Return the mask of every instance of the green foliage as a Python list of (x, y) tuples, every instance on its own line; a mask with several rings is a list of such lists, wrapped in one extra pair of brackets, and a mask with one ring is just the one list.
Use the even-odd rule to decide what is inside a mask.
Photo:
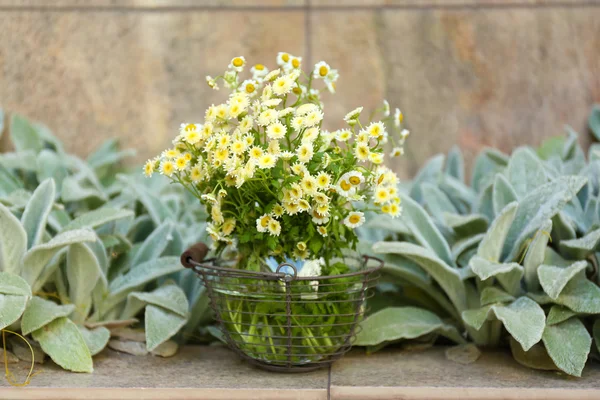
[[(109, 140), (85, 160), (64, 152), (62, 145), (47, 128), (17, 115), (12, 115), (9, 133), (16, 152), (0, 154), (0, 288), (0, 329), (10, 326), (40, 344), (44, 352), (65, 369), (82, 372), (92, 372), (92, 357), (107, 346), (112, 332), (104, 326), (120, 321), (125, 324), (144, 318), (146, 345), (149, 351), (175, 336), (184, 327), (189, 336), (207, 319), (206, 294), (198, 279), (182, 269), (178, 257), (185, 248), (201, 239), (205, 215), (194, 197), (175, 187), (156, 180), (137, 179), (138, 171), (129, 174), (117, 163), (133, 152), (119, 150), (116, 140)], [(175, 280), (182, 287), (168, 283), (167, 279)]]
[[(592, 151), (588, 162), (571, 129), (565, 139), (552, 139), (537, 151), (525, 147), (516, 149), (510, 157), (493, 150), (484, 150), (477, 158), (470, 187), (462, 182), (462, 157), (453, 149), (444, 168), (442, 155), (431, 159), (410, 185), (410, 193), (401, 195), (404, 214), (402, 219), (368, 224), (386, 230), (377, 237), (366, 232), (361, 233), (361, 249), (371, 242), (373, 252), (382, 254), (388, 264), (382, 273), (385, 284), (398, 288), (398, 297), (375, 297), (371, 305), (379, 310), (365, 320), (358, 344), (381, 347), (387, 344), (421, 335), (440, 335), (460, 344), (464, 338), (482, 346), (510, 346), (516, 361), (533, 368), (556, 369), (571, 375), (580, 376), (589, 354), (593, 336), (599, 336), (600, 292), (597, 270), (600, 252), (600, 163)], [(433, 316), (460, 333), (458, 338), (446, 335), (436, 330)], [(465, 221), (485, 219), (485, 225), (458, 224), (459, 217)], [(589, 124), (594, 130), (599, 111), (595, 108)], [(453, 213), (452, 218), (439, 218), (444, 213)], [(414, 329), (413, 315), (417, 317), (418, 329)], [(384, 235), (386, 241), (374, 243)], [(593, 335), (587, 329), (596, 327)], [(445, 183), (452, 181), (452, 189)]]

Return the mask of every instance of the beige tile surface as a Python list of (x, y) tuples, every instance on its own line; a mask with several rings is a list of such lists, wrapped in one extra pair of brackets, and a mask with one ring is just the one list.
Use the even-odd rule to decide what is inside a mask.
[(181, 122), (202, 119), (206, 106), (225, 100), (226, 93), (212, 91), (205, 82), (205, 74), (216, 75), (224, 71), (233, 56), (246, 55), (249, 63), (266, 62), (274, 64), (278, 50), (304, 56), (304, 15), (301, 11), (281, 12), (251, 12), (230, 10), (225, 12), (189, 11), (161, 13), (105, 11), (99, 12), (64, 12), (48, 13), (33, 11), (0, 12), (0, 23), (5, 33), (0, 44), (0, 100), (3, 108), (45, 122), (66, 144), (67, 149), (85, 155), (109, 137), (119, 137), (125, 146), (138, 148), (137, 162), (155, 155), (171, 143)]
[(554, 372), (544, 371), (537, 371), (523, 367), (514, 361), (508, 351), (484, 351), (479, 360), (472, 364), (462, 365), (446, 359), (444, 352), (446, 348), (434, 348), (421, 352), (396, 350), (384, 351), (365, 357), (363, 350), (355, 350), (337, 363), (333, 365), (331, 375), (331, 398), (335, 400), (348, 399), (502, 399), (588, 399), (600, 397), (600, 365), (590, 362), (584, 371), (582, 378), (574, 378)]
[(233, 8), (237, 7), (250, 8), (279, 7), (300, 7), (306, 4), (306, 0), (0, 0), (0, 6), (13, 7), (24, 7), (31, 8), (35, 7), (52, 9), (69, 8), (75, 7), (80, 8), (113, 8), (124, 7), (155, 8), (159, 9), (164, 8), (190, 7), (199, 8)]
[[(166, 359), (150, 356), (137, 357), (108, 350), (103, 351), (101, 355), (94, 357), (94, 372), (90, 374), (78, 374), (66, 372), (55, 366), (47, 363), (40, 367), (42, 371), (32, 378), (32, 383), (25, 388), (10, 388), (4, 379), (0, 380), (0, 398), (4, 400), (13, 399), (120, 399), (312, 399), (327, 399), (328, 370), (324, 370), (300, 374), (285, 374), (262, 371), (242, 361), (231, 351), (222, 347), (206, 347), (194, 346), (183, 348), (175, 357)], [(19, 362), (17, 367), (11, 365), (11, 369), (16, 376), (25, 376), (29, 366)]]
[(469, 10), (319, 11), (312, 15), (312, 60), (327, 59), (340, 73), (338, 102), (325, 111), (335, 120), (339, 120), (344, 112), (360, 104), (370, 107), (376, 106), (380, 98), (386, 97), (392, 106), (399, 106), (405, 113), (407, 123), (413, 133), (407, 145), (407, 154), (396, 166), (403, 177), (412, 176), (426, 159), (439, 152), (447, 152), (455, 143), (462, 147), (469, 162), (483, 146), (495, 146), (506, 152), (521, 144), (538, 145), (544, 138), (563, 133), (563, 124), (569, 124), (582, 133), (580, 140), (583, 144), (589, 143), (586, 124), (590, 106), (600, 99), (600, 7), (585, 8), (499, 9), (489, 12)]
[(504, 7), (555, 6), (566, 7), (571, 6), (594, 5), (597, 0), (311, 0), (311, 5), (318, 7), (379, 7), (383, 6), (388, 7), (413, 7), (430, 8), (471, 6), (488, 7)]

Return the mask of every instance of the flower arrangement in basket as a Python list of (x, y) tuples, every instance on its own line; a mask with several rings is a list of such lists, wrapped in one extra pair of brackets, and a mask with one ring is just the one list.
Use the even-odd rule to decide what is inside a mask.
[[(278, 69), (270, 71), (260, 63), (250, 68), (251, 78), (240, 78), (247, 65), (244, 57), (234, 57), (224, 75), (213, 78), (207, 76), (207, 83), (217, 91), (221, 82), (230, 92), (227, 102), (207, 108), (203, 123), (183, 123), (171, 148), (146, 163), (145, 172), (149, 177), (156, 171), (188, 189), (205, 205), (210, 215), (207, 228), (217, 262), (210, 264), (194, 257), (183, 259), (184, 264), (191, 262), (206, 284), (218, 320), (229, 344), (247, 357), (273, 367), (320, 366), (347, 352), (363, 311), (364, 300), (375, 269), (362, 259), (347, 255), (359, 241), (353, 229), (365, 223), (365, 212), (387, 213), (393, 218), (401, 214), (401, 206), (397, 191), (398, 178), (384, 163), (386, 143), (392, 142), (392, 156), (401, 155), (408, 131), (403, 128), (403, 116), (398, 108), (392, 114), (387, 101), (379, 111), (382, 120), (365, 122), (361, 117), (362, 106), (344, 116), (346, 127), (332, 132), (322, 129), (323, 107), (319, 94), (325, 89), (334, 93), (338, 72), (321, 60), (308, 75), (301, 71), (301, 58), (280, 52), (277, 58)], [(235, 260), (226, 265), (222, 262), (228, 249), (235, 249)]]

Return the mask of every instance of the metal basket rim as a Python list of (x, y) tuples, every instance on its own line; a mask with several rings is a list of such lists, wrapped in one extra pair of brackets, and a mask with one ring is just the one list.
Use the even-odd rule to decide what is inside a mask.
[[(302, 281), (320, 281), (325, 280), (359, 276), (364, 275), (368, 275), (382, 269), (384, 265), (384, 261), (377, 257), (366, 255), (362, 255), (365, 265), (370, 260), (377, 261), (379, 265), (344, 274), (324, 276), (312, 276), (304, 277), (282, 272), (265, 272), (253, 271), (217, 266), (214, 264), (198, 263), (190, 257), (187, 262), (194, 267), (193, 270), (197, 273), (202, 273), (197, 269), (213, 270), (224, 275), (246, 275), (250, 278), (261, 279), (265, 280), (286, 279)], [(293, 265), (286, 263), (281, 263), (278, 267), (287, 266), (291, 266), (295, 272), (296, 270)], [(207, 261), (215, 261), (214, 260), (205, 260)]]

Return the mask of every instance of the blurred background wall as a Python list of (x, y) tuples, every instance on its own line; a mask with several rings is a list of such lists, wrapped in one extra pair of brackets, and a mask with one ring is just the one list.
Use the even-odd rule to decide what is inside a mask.
[(563, 133), (563, 124), (568, 124), (581, 133), (580, 142), (588, 144), (590, 139), (585, 122), (591, 105), (600, 101), (600, 0), (127, 0), (0, 0), (0, 107), (46, 123), (66, 144), (66, 148), (84, 156), (108, 137), (119, 136), (124, 146), (137, 148), (140, 162), (164, 149), (176, 133), (180, 122), (201, 120), (206, 106), (224, 100), (224, 92), (214, 92), (206, 86), (204, 75), (222, 72), (233, 56), (244, 55), (250, 64), (260, 62), (274, 67), (276, 53), (283, 50), (302, 57), (305, 70), (322, 59), (340, 71), (337, 95), (325, 97), (327, 127), (336, 128), (345, 112), (357, 106), (378, 107), (383, 97), (403, 110), (412, 134), (405, 157), (393, 166), (404, 177), (412, 176), (427, 158), (456, 144), (464, 149), (468, 162), (483, 146), (494, 146), (507, 151), (520, 144), (538, 145), (544, 138)]

